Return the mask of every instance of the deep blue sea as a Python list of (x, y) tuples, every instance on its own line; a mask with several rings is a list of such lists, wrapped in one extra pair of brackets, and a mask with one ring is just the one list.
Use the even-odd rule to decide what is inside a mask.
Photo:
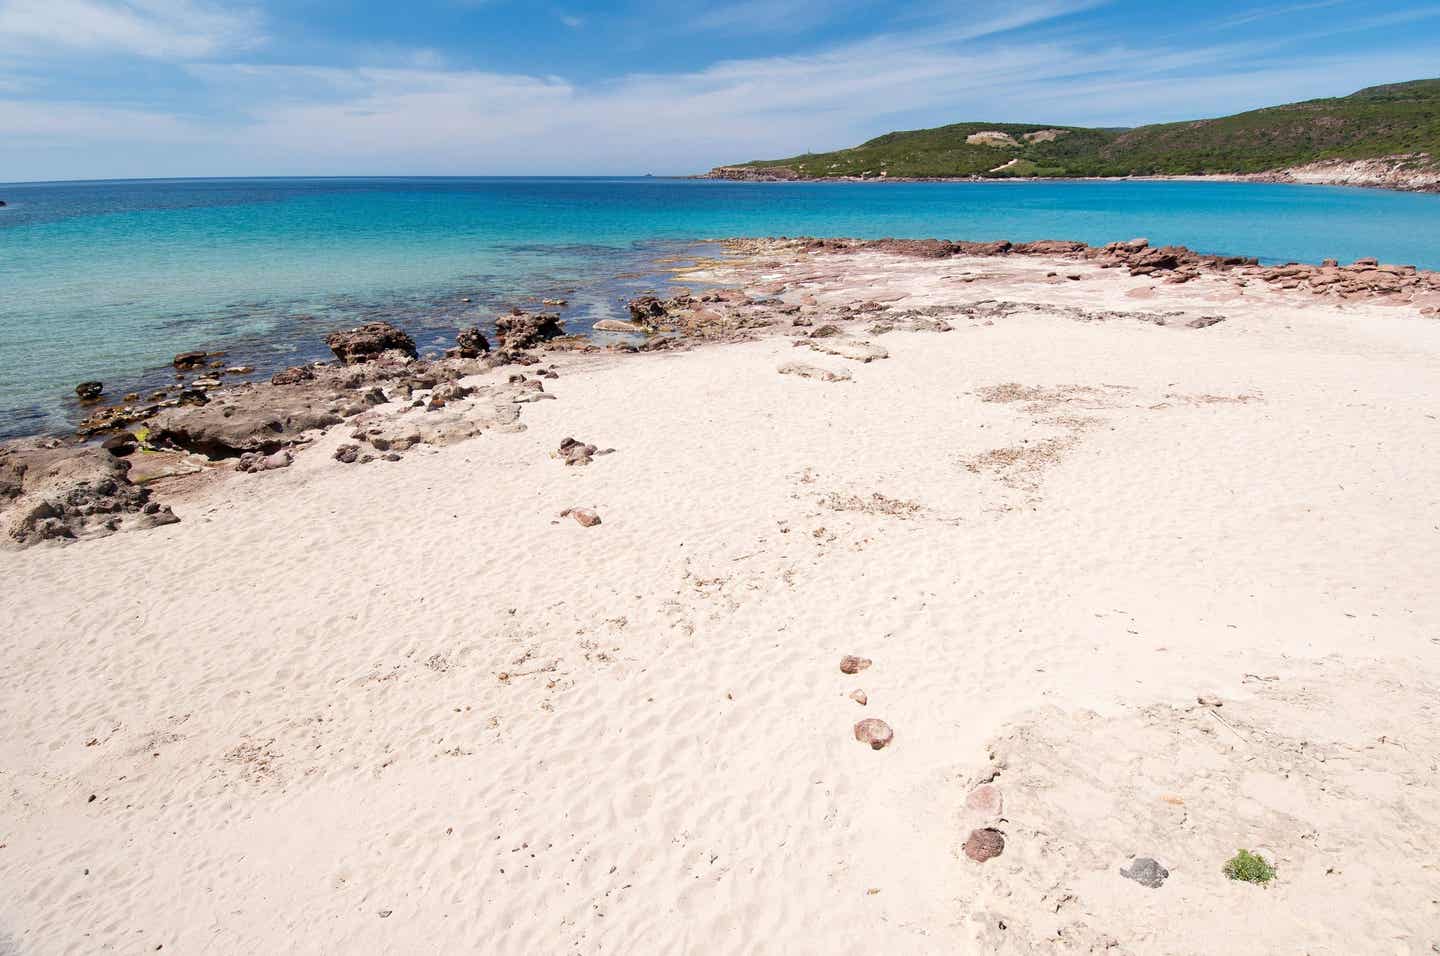
[(72, 386), (86, 378), (105, 381), (107, 398), (168, 382), (170, 357), (185, 349), (228, 349), (227, 362), (257, 366), (257, 377), (281, 366), (328, 355), (321, 340), (326, 331), (381, 317), (405, 326), (423, 348), (449, 345), (459, 325), (487, 323), (499, 309), (551, 296), (570, 300), (564, 315), (571, 332), (623, 311), (619, 297), (665, 281), (660, 259), (713, 253), (699, 241), (734, 236), (797, 235), (1025, 240), (1060, 237), (1096, 243), (1139, 236), (1209, 252), (1260, 256), (1263, 261), (1377, 258), (1440, 269), (1440, 196), (1338, 188), (1202, 182), (1031, 182), (928, 184), (751, 184), (647, 178), (135, 180), (0, 186), (0, 358), (0, 436), (63, 429), (78, 416)]

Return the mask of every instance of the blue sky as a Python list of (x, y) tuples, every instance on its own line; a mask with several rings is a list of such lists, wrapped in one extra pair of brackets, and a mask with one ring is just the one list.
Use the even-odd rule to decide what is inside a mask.
[(975, 120), (1118, 126), (1222, 114), (1316, 96), (1341, 95), (1366, 85), (1440, 75), (1440, 4), (1314, 0), (1286, 3), (1041, 0), (954, 2), (947, 0), (742, 0), (705, 4), (663, 0), (432, 0), (379, 4), (310, 0), (228, 3), (205, 0), (0, 0), (0, 180), (243, 175), (449, 175), (690, 173), (726, 162), (846, 146), (890, 130)]

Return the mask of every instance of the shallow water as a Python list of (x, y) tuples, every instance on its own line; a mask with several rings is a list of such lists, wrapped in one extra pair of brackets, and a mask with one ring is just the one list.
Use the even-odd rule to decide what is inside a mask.
[(325, 355), (323, 332), (378, 317), (404, 325), (423, 347), (447, 345), (458, 325), (485, 324), (502, 308), (558, 295), (571, 301), (564, 314), (570, 331), (586, 331), (595, 320), (620, 314), (620, 297), (664, 280), (657, 258), (701, 253), (694, 240), (741, 235), (803, 235), (1028, 240), (1060, 237), (1098, 243), (1141, 235), (1207, 252), (1258, 255), (1265, 261), (1377, 258), (1440, 269), (1440, 196), (1335, 188), (1199, 182), (1074, 182), (914, 184), (749, 184), (667, 179), (473, 179), (201, 180), (0, 185), (0, 330), (0, 436), (59, 429), (74, 419), (73, 385), (83, 379), (101, 378), (112, 400), (131, 388), (167, 381), (170, 356), (192, 348), (227, 349), (227, 362), (267, 369)]

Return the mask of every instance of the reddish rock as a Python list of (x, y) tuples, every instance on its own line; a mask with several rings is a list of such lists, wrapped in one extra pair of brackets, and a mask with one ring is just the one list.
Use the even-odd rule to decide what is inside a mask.
[(963, 847), (966, 856), (975, 861), (982, 863), (1002, 854), (1005, 847), (1005, 839), (1001, 832), (991, 827), (972, 830)]
[(855, 724), (854, 731), (855, 739), (870, 746), (873, 750), (880, 750), (890, 744), (893, 739), (893, 731), (887, 723), (877, 718), (866, 718)]
[(842, 658), (840, 665), (840, 670), (846, 674), (855, 674), (871, 666), (872, 662), (870, 659), (856, 656), (847, 655)]
[(570, 508), (561, 513), (562, 517), (568, 516), (574, 518), (574, 520), (584, 527), (591, 527), (601, 524), (601, 519), (597, 512), (591, 509), (583, 508)]
[(868, 698), (865, 692), (861, 689), (856, 689), (848, 695), (851, 699), (863, 706), (868, 705)]

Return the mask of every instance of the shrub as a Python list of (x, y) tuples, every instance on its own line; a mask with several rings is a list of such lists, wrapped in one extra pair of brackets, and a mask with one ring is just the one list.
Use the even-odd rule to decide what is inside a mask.
[(1229, 879), (1264, 885), (1270, 882), (1276, 875), (1275, 867), (1261, 856), (1246, 849), (1239, 849), (1234, 857), (1225, 863), (1224, 872)]

